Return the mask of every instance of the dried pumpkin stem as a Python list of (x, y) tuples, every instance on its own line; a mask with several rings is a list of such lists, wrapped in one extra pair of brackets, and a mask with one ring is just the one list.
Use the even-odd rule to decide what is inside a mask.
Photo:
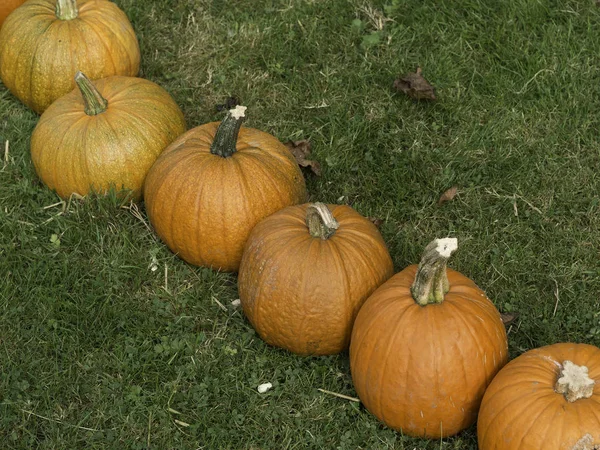
[(588, 376), (588, 368), (585, 366), (579, 366), (568, 360), (567, 360), (562, 363), (562, 368), (555, 386), (555, 391), (560, 394), (563, 394), (568, 402), (572, 403), (580, 399), (589, 398), (593, 395), (595, 381)]
[(339, 224), (325, 203), (317, 202), (309, 205), (306, 212), (306, 222), (311, 236), (326, 240), (330, 238), (335, 232), (339, 228)]
[(66, 20), (64, 21), (76, 19), (78, 15), (77, 0), (57, 0), (56, 7), (56, 17), (61, 20)]
[(242, 124), (245, 118), (245, 112), (248, 107), (242, 106), (237, 106), (230, 110), (219, 126), (210, 149), (210, 153), (223, 157), (231, 157), (236, 151), (237, 141), (239, 132)]
[(75, 80), (82, 94), (85, 106), (85, 113), (90, 116), (101, 114), (108, 108), (108, 102), (100, 93), (90, 80), (81, 72), (76, 73)]
[(445, 295), (449, 289), (449, 284), (446, 271), (446, 267), (447, 261), (458, 246), (456, 238), (445, 238), (443, 239), (436, 239), (426, 247), (411, 288), (411, 293), (416, 303), (422, 306), (429, 304), (442, 303)]

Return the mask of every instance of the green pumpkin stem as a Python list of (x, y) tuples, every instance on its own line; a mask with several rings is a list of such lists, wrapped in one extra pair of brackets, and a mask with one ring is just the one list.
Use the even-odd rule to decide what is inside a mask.
[(108, 108), (108, 102), (100, 93), (88, 78), (81, 72), (77, 72), (75, 79), (83, 97), (85, 106), (85, 113), (90, 116), (101, 114)]
[(411, 288), (411, 294), (416, 303), (422, 306), (429, 304), (438, 304), (443, 302), (445, 294), (449, 291), (449, 285), (446, 268), (447, 261), (458, 246), (456, 238), (446, 238), (444, 239), (436, 239), (426, 247)]
[(56, 7), (56, 16), (58, 19), (66, 21), (75, 19), (78, 15), (77, 0), (57, 0)]
[(339, 224), (325, 203), (317, 202), (309, 205), (306, 211), (306, 222), (311, 236), (325, 240), (329, 239), (335, 232), (339, 228)]
[(581, 399), (590, 398), (593, 394), (595, 383), (595, 381), (589, 377), (587, 366), (579, 366), (570, 361), (567, 360), (562, 363), (562, 369), (555, 385), (555, 391), (560, 394), (563, 394), (566, 400), (571, 403)]
[(216, 133), (210, 149), (211, 153), (225, 158), (233, 155), (236, 151), (237, 140), (240, 129), (245, 118), (245, 112), (247, 108), (244, 106), (237, 106), (230, 110), (219, 126)]

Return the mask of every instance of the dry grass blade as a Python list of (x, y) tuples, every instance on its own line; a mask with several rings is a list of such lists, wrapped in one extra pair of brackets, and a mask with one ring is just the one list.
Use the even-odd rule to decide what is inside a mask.
[(360, 399), (358, 398), (345, 395), (319, 388), (317, 390), (323, 393), (334, 396), (340, 398), (355, 402), (360, 402)]

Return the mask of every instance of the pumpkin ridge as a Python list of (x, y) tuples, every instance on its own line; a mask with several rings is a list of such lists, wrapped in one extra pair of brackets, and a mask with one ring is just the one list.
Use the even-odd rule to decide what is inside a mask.
[[(522, 443), (528, 435), (530, 431), (533, 427), (541, 422), (538, 422), (539, 418), (542, 417), (544, 412), (550, 408), (554, 406), (552, 402), (547, 402), (547, 404), (534, 416), (530, 422), (528, 427), (524, 427), (526, 428), (520, 437), (518, 433), (514, 435), (518, 437), (517, 442)], [(554, 419), (548, 422), (548, 426), (554, 423)], [(520, 419), (519, 415), (515, 414), (514, 419)], [(549, 446), (547, 447), (541, 447), (544, 448), (552, 448)], [(557, 413), (556, 411), (554, 417), (555, 417)]]
[[(105, 14), (92, 14), (96, 16), (96, 20), (104, 25), (105, 29), (109, 30), (124, 51), (123, 53), (126, 55), (129, 62), (127, 69), (124, 71), (132, 76), (136, 76), (139, 71), (139, 63), (138, 58), (133, 59), (133, 54), (126, 49), (128, 49), (127, 40), (123, 38), (123, 35), (114, 32), (112, 26), (118, 22), (120, 26), (124, 21), (125, 18), (128, 23), (129, 21), (128, 16), (113, 3), (109, 1), (109, 6), (111, 11), (111, 15), (114, 22), (105, 22)], [(139, 56), (139, 43), (132, 27), (127, 27), (119, 26), (122, 32), (124, 27), (130, 42), (135, 42), (137, 47), (138, 53), (135, 54)], [(113, 62), (115, 69), (117, 65), (113, 57)], [(96, 11), (92, 10), (89, 12), (93, 13)], [(112, 51), (108, 55), (113, 55)], [(86, 22), (90, 25), (90, 21)], [(106, 42), (102, 43), (106, 46)]]
[[(304, 241), (304, 237), (295, 230), (287, 230), (289, 231), (271, 232), (266, 237), (278, 240), (281, 232), (289, 238), (282, 245), (277, 247), (273, 253), (265, 244), (256, 252), (250, 252), (253, 261), (261, 260), (274, 261), (282, 259), (287, 260), (282, 256), (289, 253), (293, 254), (297, 252), (299, 247)], [(252, 296), (255, 300), (253, 307), (255, 313), (252, 315), (257, 326), (262, 320), (260, 312), (259, 305), (262, 301), (262, 297), (263, 287), (272, 284), (264, 281), (266, 276), (271, 272), (264, 270), (258, 274), (257, 282), (252, 285), (256, 290), (256, 294)], [(264, 267), (270, 269), (272, 263), (266, 263)]]
[[(267, 192), (275, 194), (280, 204), (287, 204), (285, 192), (278, 187), (278, 180), (275, 179), (274, 173), (264, 166), (263, 162), (256, 159), (252, 159), (253, 167), (260, 173), (260, 177), (257, 177), (255, 172), (253, 175), (253, 179), (259, 178), (265, 182), (262, 186), (263, 188), (257, 190), (260, 195), (262, 205), (267, 205), (270, 203), (266, 197)], [(286, 176), (279, 179), (282, 181), (290, 181), (290, 177)], [(284, 174), (280, 170), (279, 173)], [(266, 188), (268, 185), (268, 192)]]
[[(398, 296), (391, 293), (389, 297), (379, 298), (373, 297), (377, 294), (377, 290), (371, 298), (368, 299), (363, 306), (367, 306), (367, 303), (372, 303), (371, 299), (376, 299), (375, 304), (379, 310), (371, 315), (368, 320), (368, 325), (366, 329), (361, 331), (361, 338), (363, 339), (358, 340), (358, 336), (352, 339), (352, 346), (361, 350), (364, 340), (372, 330), (380, 325), (378, 322), (387, 317), (387, 310), (396, 306)], [(399, 315), (394, 315), (394, 319), (398, 322), (405, 312), (412, 305), (403, 305), (404, 307)], [(383, 307), (379, 307), (380, 304), (384, 302), (389, 303)]]
[[(112, 72), (117, 72), (117, 65), (113, 57), (114, 53), (110, 48), (103, 36), (103, 33), (99, 32), (92, 23), (83, 18), (82, 21), (86, 24), (90, 31), (96, 35), (96, 41), (101, 43), (101, 44), (104, 49), (104, 57), (109, 59), (112, 66)], [(112, 28), (105, 25), (105, 31), (110, 31), (113, 36)], [(104, 62), (108, 62), (106, 58)], [(130, 57), (128, 54), (127, 56), (129, 59)], [(134, 73), (130, 75), (135, 75)]]
[(336, 265), (335, 274), (340, 273), (339, 279), (342, 280), (343, 290), (342, 297), (344, 300), (346, 315), (345, 323), (350, 325), (348, 330), (346, 330), (346, 337), (344, 343), (344, 347), (347, 347), (349, 341), (351, 336), (351, 332), (353, 324), (359, 309), (367, 298), (361, 299), (360, 303), (356, 305), (351, 305), (351, 294), (352, 290), (350, 284), (350, 275), (346, 266), (345, 261), (336, 242), (320, 242), (320, 245), (329, 249), (332, 254), (332, 258)]
[[(455, 296), (461, 298), (461, 301), (456, 301), (452, 298), (450, 302), (460, 310), (465, 311), (466, 304), (468, 304), (473, 308), (476, 306), (479, 312), (481, 312), (489, 319), (499, 323), (501, 319), (490, 306), (490, 304), (493, 306), (490, 299), (486, 301), (484, 297), (480, 299), (468, 298), (462, 295), (455, 293), (450, 293), (446, 295)], [(488, 326), (484, 328), (489, 341), (494, 341), (498, 334), (494, 336)], [(472, 312), (467, 311), (466, 314), (473, 318)], [(478, 316), (479, 320), (484, 321)]]
[[(297, 235), (293, 235), (285, 247), (279, 247), (275, 253), (271, 254), (268, 250), (263, 250), (259, 256), (258, 254), (253, 258), (256, 260), (266, 260), (261, 255), (266, 254), (271, 256), (270, 261), (286, 260), (290, 258), (284, 256), (288, 254), (298, 254), (299, 248), (305, 245), (307, 239), (301, 234)], [(256, 284), (257, 288), (257, 295), (254, 296), (255, 300), (254, 307), (254, 315), (253, 313), (255, 327), (260, 330), (264, 330), (264, 326), (261, 326), (264, 320), (263, 315), (268, 312), (264, 306), (264, 299), (262, 294), (264, 286), (271, 284), (264, 282), (265, 278), (271, 271), (264, 270), (261, 274)], [(270, 339), (265, 339), (264, 340), (269, 343), (274, 342)], [(271, 268), (271, 265), (265, 265), (265, 268)], [(304, 258), (304, 262), (308, 260), (308, 258)], [(296, 295), (296, 299), (302, 297)], [(295, 275), (290, 274), (290, 278)], [(275, 273), (279, 273), (278, 269)]]
[[(29, 106), (38, 103), (33, 99), (34, 94), (34, 90), (32, 88), (34, 72), (36, 65), (37, 56), (40, 46), (49, 38), (47, 37), (44, 39), (40, 37), (47, 35), (45, 34), (53, 27), (54, 22), (50, 22), (43, 32), (39, 33), (39, 37), (35, 45), (31, 58), (29, 69), (30, 74), (28, 78), (29, 82), (29, 86), (26, 90), (28, 93), (28, 102), (26, 102)], [(13, 83), (16, 87), (17, 77), (18, 71), (14, 70), (13, 72), (14, 74)], [(37, 36), (34, 36), (33, 39), (34, 41)]]
[[(411, 308), (406, 308), (398, 318), (396, 323), (387, 338), (387, 344), (383, 354), (389, 354), (391, 349), (396, 348), (403, 348), (395, 344), (400, 335), (396, 332), (404, 325), (405, 319), (407, 324), (411, 322), (404, 317), (404, 316), (411, 312)], [(380, 388), (376, 397), (377, 399), (377, 409), (380, 413), (383, 421), (385, 421), (385, 409), (383, 406), (383, 398), (385, 390)], [(389, 379), (387, 376), (387, 368), (390, 360), (388, 357), (384, 363), (379, 376), (378, 386), (384, 386), (384, 380)], [(402, 336), (404, 341), (411, 341), (412, 333), (409, 336)], [(376, 366), (369, 361), (369, 368)], [(369, 378), (370, 371), (369, 369), (367, 372), (367, 378)], [(409, 376), (409, 371), (407, 370), (407, 376)], [(372, 358), (375, 351), (371, 355)], [(401, 343), (403, 346), (404, 342)], [(414, 331), (411, 326), (412, 331)]]
[[(25, 46), (30, 44), (30, 40), (31, 41), (35, 42), (35, 37), (37, 36), (32, 36), (26, 33), (25, 32), (22, 27), (18, 27), (15, 35), (11, 40), (14, 44), (15, 41), (21, 45), (15, 53), (20, 54), (22, 50)], [(15, 91), (17, 87), (17, 79), (18, 71), (14, 70), (8, 71), (8, 74), (6, 76), (6, 72), (2, 70), (4, 66), (0, 65), (0, 70), (5, 74), (4, 77), (7, 78), (8, 83), (4, 84), (10, 84), (15, 87)], [(7, 29), (6, 21), (3, 25), (3, 29)], [(49, 25), (44, 29), (44, 33), (48, 29), (50, 25)], [(6, 56), (0, 58), (0, 60), (6, 58)], [(33, 62), (33, 54), (31, 59)], [(20, 35), (24, 33), (24, 36)]]
[[(354, 225), (346, 223), (338, 231), (335, 241), (338, 251), (343, 251), (344, 254), (352, 254), (360, 263), (369, 273), (369, 279), (378, 280), (371, 293), (362, 301), (361, 305), (365, 303), (367, 298), (381, 285), (391, 277), (393, 272), (393, 268), (390, 273), (385, 274), (382, 279), (381, 275), (377, 270), (378, 264), (373, 264), (373, 260), (367, 259), (367, 254), (369, 249), (373, 248), (377, 245), (385, 244), (381, 238), (381, 241), (366, 233), (362, 233), (355, 238), (353, 242), (349, 242), (344, 235), (344, 230)], [(382, 263), (387, 262), (392, 260), (385, 257), (389, 254), (383, 254), (377, 255)], [(355, 314), (355, 320), (358, 313), (358, 309)], [(393, 267), (393, 263), (389, 265)]]
[[(71, 132), (76, 125), (80, 123), (85, 116), (81, 116), (78, 120), (71, 124), (64, 134), (60, 138), (60, 139), (54, 147), (54, 162), (49, 166), (57, 168), (62, 168), (65, 166), (57, 164), (59, 159), (63, 154), (60, 150), (64, 146), (65, 141), (69, 136)], [(48, 183), (48, 185), (51, 189), (55, 189), (57, 177), (55, 172), (52, 170), (52, 184)], [(53, 141), (48, 141), (50, 142), (46, 142), (46, 149), (51, 146), (47, 145)], [(50, 121), (45, 120), (43, 125), (48, 126), (46, 123)], [(42, 153), (48, 153), (46, 151)], [(40, 158), (43, 156), (40, 154)]]
[[(483, 350), (481, 344), (481, 336), (473, 330), (474, 325), (485, 335), (488, 342), (493, 342), (496, 340), (492, 335), (488, 333), (488, 328), (480, 324), (485, 323), (483, 320), (479, 321), (474, 321), (473, 314), (468, 309), (464, 309), (462, 304), (459, 302), (452, 302), (447, 304), (457, 312), (451, 316), (454, 318), (458, 318), (464, 326), (460, 329), (467, 331), (475, 345), (478, 351), (478, 354), (484, 358), (483, 370), (488, 385), (490, 381), (490, 377), (491, 373), (487, 374), (487, 368), (486, 364), (487, 360), (487, 354)], [(499, 366), (502, 361), (502, 354), (500, 354), (497, 362)], [(495, 354), (491, 357), (495, 358)], [(494, 371), (496, 366), (495, 364)]]
[[(522, 415), (523, 410), (531, 409), (533, 404), (531, 401), (527, 402), (526, 401), (530, 396), (534, 397), (537, 395), (533, 392), (526, 392), (523, 396), (514, 398), (509, 402), (503, 402), (501, 407), (495, 412), (495, 416), (498, 417), (507, 409), (511, 407), (516, 403), (518, 407), (522, 405), (521, 409), (512, 412), (513, 419), (518, 418)], [(503, 389), (514, 389), (514, 383), (512, 383), (507, 386)], [(492, 393), (502, 395), (502, 390), (498, 391)], [(495, 398), (492, 396), (485, 399), (488, 404), (491, 398)], [(547, 395), (550, 397), (556, 394), (553, 391)], [(534, 399), (535, 404), (539, 402), (540, 398)], [(494, 425), (493, 421), (490, 421), (489, 425)], [(489, 435), (487, 432), (485, 436)]]

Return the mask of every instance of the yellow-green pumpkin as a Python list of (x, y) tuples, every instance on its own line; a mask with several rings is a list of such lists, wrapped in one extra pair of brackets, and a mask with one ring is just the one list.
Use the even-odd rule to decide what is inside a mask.
[(148, 171), (163, 149), (185, 131), (186, 127), (182, 112), (174, 101), (164, 89), (152, 82), (141, 78), (116, 76), (98, 80), (94, 84), (79, 72), (76, 77), (78, 88), (54, 102), (41, 117), (33, 133), (31, 141), (31, 156), (38, 176), (49, 188), (54, 190), (64, 199), (74, 194), (85, 195), (91, 192), (106, 193), (112, 186), (117, 190), (130, 190), (134, 199), (140, 199), (144, 180)]
[(135, 33), (125, 13), (113, 2), (106, 0), (30, 0), (10, 14), (0, 30), (0, 77), (7, 88), (25, 104), (40, 114), (55, 100), (73, 90), (75, 86), (73, 79), (78, 70), (94, 80), (114, 75), (135, 76), (139, 72), (140, 52)]

